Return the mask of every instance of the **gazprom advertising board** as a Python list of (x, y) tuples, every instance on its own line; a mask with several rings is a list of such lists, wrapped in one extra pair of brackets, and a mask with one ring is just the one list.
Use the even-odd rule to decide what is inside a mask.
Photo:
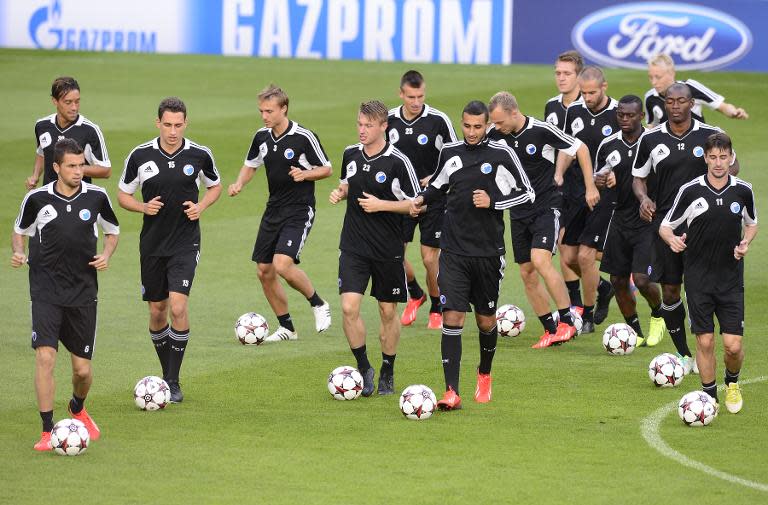
[(559, 52), (574, 47), (596, 64), (613, 67), (643, 68), (649, 56), (661, 52), (671, 55), (680, 69), (703, 69), (728, 68), (768, 72), (768, 2), (748, 0), (681, 2), (617, 2), (590, 0), (566, 2), (551, 0), (162, 0), (103, 1), (95, 0), (0, 0), (0, 46), (66, 50), (192, 53), (294, 58), (493, 64), (526, 63), (551, 63)]

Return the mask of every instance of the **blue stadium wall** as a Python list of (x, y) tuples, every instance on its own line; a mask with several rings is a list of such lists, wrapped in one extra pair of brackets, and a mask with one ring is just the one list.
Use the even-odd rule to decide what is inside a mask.
[(594, 63), (612, 67), (644, 68), (648, 56), (661, 51), (671, 55), (680, 69), (710, 70), (720, 68), (768, 72), (768, 0), (745, 0), (681, 2), (621, 2), (601, 0), (567, 1), (543, 0), (185, 0), (133, 0), (129, 2), (110, 0), (0, 0), (0, 46), (44, 49), (160, 53), (194, 53), (268, 57), (488, 64), (551, 63), (558, 53), (573, 46)]

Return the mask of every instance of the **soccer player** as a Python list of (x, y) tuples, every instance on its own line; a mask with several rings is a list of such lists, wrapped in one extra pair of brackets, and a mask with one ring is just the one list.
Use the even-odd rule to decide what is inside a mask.
[[(665, 108), (669, 119), (655, 128), (645, 131), (639, 140), (633, 165), (633, 191), (640, 204), (639, 211), (642, 219), (652, 224), (654, 237), (648, 269), (650, 280), (661, 284), (662, 294), (661, 313), (668, 331), (688, 373), (696, 372), (696, 365), (687, 343), (685, 326), (685, 311), (680, 294), (683, 277), (683, 260), (681, 255), (671, 250), (657, 233), (662, 220), (672, 206), (675, 198), (682, 185), (707, 172), (703, 146), (710, 135), (721, 130), (692, 118), (693, 99), (690, 87), (683, 83), (674, 83), (665, 92)], [(738, 171), (738, 162), (734, 153), (731, 169), (734, 176)]]
[[(27, 194), (22, 203), (20, 212), (14, 226), (11, 265), (17, 269), (28, 262), (32, 320), (32, 348), (36, 350), (35, 386), (40, 416), (42, 420), (42, 434), (34, 449), (40, 451), (50, 450), (55, 388), (54, 373), (59, 341), (71, 353), (73, 394), (68, 406), (71, 416), (85, 424), (91, 440), (99, 440), (100, 430), (83, 406), (92, 383), (92, 358), (95, 346), (97, 310), (97, 272), (107, 269), (118, 242), (119, 225), (105, 189), (83, 182), (86, 164), (83, 150), (74, 139), (61, 139), (54, 145), (53, 168), (57, 175), (55, 180)], [(37, 232), (39, 243), (27, 259), (24, 236), (33, 237)], [(97, 225), (104, 233), (103, 251), (97, 255)]]
[[(567, 135), (550, 123), (537, 120), (522, 113), (515, 97), (507, 92), (499, 92), (492, 97), (488, 106), (492, 125), (488, 133), (489, 139), (505, 144), (515, 152), (535, 192), (535, 202), (510, 208), (512, 242), (515, 262), (519, 264), (521, 277), (524, 283), (527, 297), (544, 328), (544, 333), (532, 348), (542, 348), (569, 340), (577, 334), (571, 318), (569, 298), (563, 278), (552, 264), (552, 257), (556, 250), (559, 236), (560, 199), (554, 181), (556, 149), (574, 156), (581, 150), (582, 159), (589, 160), (589, 154), (585, 145), (580, 141)], [(559, 324), (553, 319), (549, 302), (550, 295), (559, 313)], [(546, 288), (539, 282), (539, 275), (544, 281)]]
[[(683, 253), (685, 272), (686, 295), (692, 328), (697, 340), (697, 361), (703, 390), (718, 401), (715, 373), (714, 330), (713, 315), (717, 317), (724, 344), (726, 398), (725, 403), (728, 412), (737, 413), (742, 409), (743, 402), (738, 380), (744, 359), (742, 344), (744, 320), (744, 270), (743, 261), (758, 230), (754, 196), (751, 184), (728, 174), (733, 155), (731, 139), (723, 133), (715, 133), (708, 137), (703, 147), (707, 173), (682, 186), (659, 228), (659, 234), (674, 253)], [(679, 236), (673, 231), (686, 221), (688, 230)]]
[(394, 394), (394, 365), (400, 334), (400, 324), (397, 313), (397, 303), (406, 301), (407, 294), (402, 233), (403, 215), (410, 211), (410, 201), (419, 191), (419, 181), (409, 159), (386, 140), (388, 108), (381, 102), (374, 100), (361, 104), (357, 120), (359, 143), (345, 148), (339, 186), (330, 193), (329, 200), (334, 205), (346, 199), (347, 206), (340, 238), (339, 275), (338, 280), (343, 317), (343, 329), (364, 381), (362, 395), (367, 397), (373, 393), (375, 372), (367, 357), (365, 324), (360, 316), (361, 302), (370, 280), (371, 294), (378, 302), (380, 320), (379, 335), (381, 345), (382, 361), (378, 384), (378, 395)]
[(580, 97), (580, 90), (578, 81), (578, 77), (584, 67), (583, 59), (579, 53), (574, 50), (570, 50), (558, 55), (555, 65), (555, 80), (559, 94), (549, 99), (545, 105), (544, 114), (545, 120), (562, 130), (564, 126), (566, 112), (568, 107)]
[[(661, 313), (661, 296), (658, 286), (650, 281), (647, 271), (653, 234), (651, 225), (639, 217), (639, 204), (632, 190), (632, 167), (639, 139), (644, 130), (642, 126), (643, 106), (641, 99), (634, 95), (626, 95), (619, 100), (616, 113), (620, 130), (604, 139), (599, 146), (595, 156), (596, 182), (598, 186), (615, 185), (617, 202), (606, 237), (600, 269), (609, 275), (616, 294), (616, 301), (625, 320), (636, 332), (642, 345), (656, 346), (666, 331)], [(651, 308), (650, 326), (646, 340), (636, 310), (636, 302), (630, 287), (630, 277)]]
[(331, 165), (316, 134), (288, 118), (289, 96), (280, 88), (271, 84), (258, 94), (259, 108), (264, 125), (255, 135), (236, 181), (228, 187), (229, 196), (237, 196), (253, 177), (258, 166), (265, 165), (269, 194), (269, 198), (260, 223), (252, 257), (258, 266), (258, 276), (264, 293), (279, 322), (279, 328), (264, 340), (274, 342), (298, 339), (288, 307), (287, 295), (280, 281), (280, 277), (306, 298), (313, 310), (316, 332), (324, 332), (331, 324), (330, 305), (319, 296), (305, 272), (298, 267), (300, 256), (313, 225), (316, 212), (315, 181), (331, 176)]
[[(187, 110), (183, 101), (174, 96), (160, 101), (156, 123), (160, 136), (134, 148), (125, 161), (125, 167), (119, 183), (118, 199), (120, 206), (127, 210), (143, 214), (143, 224), (140, 236), (140, 255), (142, 298), (149, 303), (149, 332), (162, 368), (163, 379), (168, 383), (173, 403), (184, 401), (179, 381), (180, 370), (190, 335), (188, 300), (200, 256), (201, 240), (199, 220), (203, 212), (219, 198), (221, 192), (220, 177), (210, 149), (194, 142), (184, 136), (187, 125)], [(206, 188), (203, 198), (199, 199), (199, 184)], [(133, 196), (140, 188), (143, 202)]]
[(431, 205), (443, 192), (447, 194), (439, 263), (440, 274), (438, 279), (443, 309), (443, 323), (441, 349), (446, 391), (437, 406), (443, 410), (461, 409), (459, 379), (462, 350), (461, 337), (466, 315), (474, 307), (480, 342), (480, 363), (477, 370), (477, 383), (474, 398), (476, 402), (485, 403), (491, 401), (492, 387), (491, 369), (497, 343), (496, 310), (505, 264), (504, 220), (503, 210), (535, 201), (534, 191), (514, 152), (508, 146), (488, 139), (489, 110), (483, 102), (471, 101), (464, 107), (462, 115), (463, 142), (445, 144), (438, 160), (438, 168), (426, 189), (412, 201), (411, 215), (417, 215), (423, 205)]
[(43, 175), (43, 184), (47, 184), (57, 179), (57, 174), (53, 167), (54, 159), (54, 147), (59, 139), (68, 138), (76, 140), (83, 149), (86, 162), (84, 169), (83, 181), (89, 183), (94, 178), (108, 178), (111, 174), (111, 164), (102, 132), (96, 124), (79, 114), (80, 104), (80, 88), (78, 83), (73, 77), (58, 77), (53, 82), (51, 89), (51, 98), (57, 112), (36, 121), (35, 132), (37, 147), (35, 161), (32, 175), (26, 179), (26, 186), (29, 191), (37, 186), (40, 176)]
[[(594, 327), (607, 317), (610, 301), (614, 293), (611, 284), (600, 277), (596, 261), (603, 248), (606, 233), (615, 201), (614, 191), (606, 188), (601, 196), (594, 184), (591, 159), (589, 163), (583, 162), (573, 163), (565, 174), (564, 184), (565, 204), (563, 225), (565, 229), (561, 241), (562, 259), (572, 270), (580, 274), (583, 290), (583, 322), (582, 333), (594, 333)], [(588, 65), (579, 75), (579, 85), (582, 97), (567, 108), (564, 132), (581, 140), (587, 147), (592, 158), (601, 141), (619, 129), (615, 114), (617, 104), (616, 100), (607, 95), (607, 82), (601, 68)], [(563, 172), (573, 157), (560, 152), (556, 168), (556, 181), (561, 182)], [(578, 283), (566, 278), (572, 305), (581, 305), (581, 296), (578, 290)]]
[(645, 95), (645, 108), (647, 124), (652, 127), (664, 122), (668, 119), (665, 108), (665, 90), (675, 82), (682, 82), (688, 86), (695, 101), (692, 111), (693, 117), (701, 122), (705, 121), (702, 112), (702, 104), (718, 111), (728, 117), (738, 119), (748, 119), (749, 115), (744, 109), (726, 102), (723, 97), (697, 81), (690, 79), (683, 81), (676, 81), (674, 63), (671, 57), (665, 54), (659, 54), (650, 59), (648, 63), (648, 74), (652, 87)]
[[(425, 103), (426, 84), (422, 75), (413, 69), (402, 75), (400, 86), (400, 97), (403, 105), (390, 110), (388, 118), (388, 135), (390, 143), (394, 145), (410, 159), (423, 188), (428, 183), (430, 176), (434, 173), (439, 153), (444, 143), (456, 142), (457, 138), (450, 119), (443, 113)], [(431, 303), (427, 328), (440, 330), (442, 322), (437, 276), (441, 229), (444, 207), (444, 199), (435, 202), (427, 208), (425, 212), (416, 219), (406, 216), (403, 223), (403, 237), (406, 244), (413, 241), (415, 229), (418, 223), (420, 233), (421, 255), (426, 272), (426, 283)], [(401, 318), (402, 325), (408, 326), (415, 321), (419, 307), (426, 301), (426, 296), (415, 277), (413, 267), (406, 258), (405, 263), (408, 285), (409, 299)]]

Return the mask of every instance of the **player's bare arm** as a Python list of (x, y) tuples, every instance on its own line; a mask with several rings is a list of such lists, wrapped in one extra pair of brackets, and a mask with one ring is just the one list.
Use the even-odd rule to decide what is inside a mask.
[(491, 208), (491, 199), (487, 192), (483, 190), (478, 189), (473, 191), (473, 203), (476, 208)]
[(292, 166), (289, 174), (295, 182), (312, 181), (317, 181), (329, 177), (332, 173), (332, 168), (329, 166), (314, 166), (310, 169), (303, 169), (300, 167)]
[(749, 245), (754, 239), (757, 233), (758, 229), (757, 223), (752, 225), (746, 225), (744, 228), (744, 237), (740, 242), (734, 249), (734, 255), (735, 259), (740, 260), (745, 257), (749, 249)]
[(644, 221), (651, 222), (654, 216), (656, 209), (655, 203), (648, 197), (647, 190), (647, 185), (646, 178), (634, 177), (632, 186), (634, 194), (640, 203), (640, 209), (639, 207), (640, 216)]
[(336, 204), (347, 198), (348, 190), (348, 184), (340, 184), (336, 189), (332, 190), (329, 196), (329, 200), (331, 204)]
[(95, 255), (89, 265), (100, 271), (106, 270), (109, 265), (109, 260), (116, 249), (119, 237), (117, 234), (105, 234), (104, 239), (104, 246), (101, 254)]
[(364, 198), (358, 198), (358, 202), (365, 212), (369, 213), (382, 212), (390, 212), (402, 214), (409, 214), (411, 209), (411, 204), (410, 200), (395, 201), (389, 200), (383, 200), (363, 191)]
[(236, 181), (228, 187), (228, 193), (231, 198), (239, 194), (245, 186), (250, 182), (253, 177), (255, 173), (256, 169), (253, 168), (246, 165), (243, 165), (238, 176)]
[(184, 212), (190, 220), (194, 221), (199, 219), (203, 212), (214, 203), (217, 201), (221, 194), (222, 188), (220, 184), (217, 184), (208, 188), (207, 189), (203, 198), (197, 203), (190, 201), (185, 201), (182, 205), (186, 208)]
[(726, 102), (724, 102), (716, 109), (721, 113), (730, 118), (737, 119), (749, 119), (749, 114), (742, 108)]
[(676, 253), (682, 253), (687, 247), (685, 243), (687, 236), (686, 232), (679, 236), (675, 235), (671, 227), (664, 224), (662, 224), (659, 229), (659, 234), (664, 241), (669, 245), (671, 250)]
[(44, 168), (44, 157), (38, 154), (35, 158), (32, 175), (26, 179), (26, 189), (29, 190), (34, 189), (37, 185)]
[(18, 268), (27, 263), (27, 260), (24, 236), (14, 232), (12, 235), (12, 248), (11, 267)]
[(129, 211), (141, 213), (148, 215), (157, 215), (164, 205), (159, 195), (146, 202), (140, 202), (131, 194), (118, 190), (118, 202), (121, 207)]

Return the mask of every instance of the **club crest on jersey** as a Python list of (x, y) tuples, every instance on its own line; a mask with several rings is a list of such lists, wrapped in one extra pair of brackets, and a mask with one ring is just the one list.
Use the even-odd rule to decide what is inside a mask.
[(88, 221), (89, 220), (91, 216), (91, 212), (87, 209), (84, 209), (80, 210), (79, 215), (80, 219), (84, 221)]
[(380, 183), (384, 183), (385, 182), (387, 178), (385, 173), (380, 171), (381, 172), (377, 172), (375, 176), (375, 180)]
[(183, 168), (183, 173), (188, 176), (189, 176), (193, 175), (194, 171), (194, 167), (190, 164), (186, 164)]
[(418, 143), (421, 145), (426, 145), (428, 141), (428, 139), (427, 135), (423, 134), (420, 134), (417, 138)]
[(739, 214), (741, 208), (740, 204), (736, 202), (732, 202), (730, 206), (730, 208), (731, 212), (735, 214)]
[(442, 294), (440, 296), (440, 303), (444, 305), (446, 302), (446, 296)]
[(293, 159), (295, 155), (294, 151), (290, 148), (288, 148), (284, 151), (284, 155), (286, 159)]
[(693, 150), (693, 152), (694, 156), (698, 157), (702, 157), (704, 154), (704, 149), (700, 146), (695, 146)]
[(492, 172), (492, 168), (491, 164), (487, 163), (483, 163), (480, 168), (481, 172), (486, 175), (491, 173)]
[(608, 136), (611, 135), (612, 131), (613, 131), (611, 126), (609, 125), (604, 125), (602, 129), (602, 132), (604, 136)]
[(526, 152), (530, 155), (531, 155), (535, 154), (537, 150), (536, 146), (532, 144), (528, 144), (526, 147)]

